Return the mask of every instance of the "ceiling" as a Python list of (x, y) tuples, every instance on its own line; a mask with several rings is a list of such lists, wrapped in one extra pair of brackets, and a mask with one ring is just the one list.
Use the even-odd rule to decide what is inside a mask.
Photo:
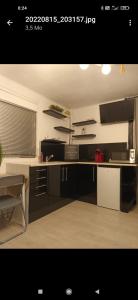
[(120, 73), (120, 65), (112, 65), (112, 71), (108, 76), (101, 74), (101, 68), (93, 64), (86, 70), (81, 70), (78, 64), (0, 64), (0, 74), (5, 76), (47, 97), (56, 102), (69, 108), (73, 108), (85, 106), (99, 103), (109, 101), (120, 99), (125, 97), (134, 96), (138, 93), (138, 64), (125, 64), (126, 72), (123, 74)]

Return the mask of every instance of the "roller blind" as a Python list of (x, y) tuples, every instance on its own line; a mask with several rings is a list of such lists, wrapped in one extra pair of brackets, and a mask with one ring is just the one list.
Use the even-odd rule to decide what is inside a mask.
[(3, 151), (5, 156), (23, 156), (28, 157), (35, 156), (36, 152), (36, 112), (32, 111), (28, 109), (17, 106), (0, 100), (0, 142), (2, 145)]

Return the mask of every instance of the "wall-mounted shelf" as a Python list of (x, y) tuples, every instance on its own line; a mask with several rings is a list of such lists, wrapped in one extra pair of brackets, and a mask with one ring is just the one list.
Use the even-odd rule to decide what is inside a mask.
[(94, 134), (82, 134), (80, 135), (72, 135), (73, 138), (93, 138), (97, 136)]
[(95, 120), (91, 119), (92, 120), (87, 120), (78, 122), (72, 123), (72, 125), (76, 126), (80, 126), (87, 125), (94, 124), (97, 122)]
[(72, 129), (61, 126), (56, 126), (58, 127), (53, 127), (57, 130), (65, 133), (71, 133), (75, 131), (73, 130)]
[(49, 144), (53, 143), (51, 144), (64, 144), (67, 142), (60, 140), (56, 139), (52, 138), (54, 139), (46, 139), (41, 142), (44, 142)]
[(51, 116), (59, 119), (66, 118), (67, 118), (67, 116), (63, 114), (62, 113), (52, 109), (47, 109), (49, 110), (43, 110), (43, 113), (47, 114)]

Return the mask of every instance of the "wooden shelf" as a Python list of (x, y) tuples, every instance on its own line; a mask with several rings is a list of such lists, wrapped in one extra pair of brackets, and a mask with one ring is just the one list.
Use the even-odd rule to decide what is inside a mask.
[(71, 133), (75, 131), (73, 130), (72, 129), (61, 126), (56, 126), (58, 127), (53, 127), (57, 130), (65, 133)]
[(97, 136), (94, 134), (83, 134), (81, 135), (72, 135), (73, 138), (93, 138)]
[(92, 119), (93, 120), (87, 120), (78, 122), (72, 123), (72, 125), (77, 126), (81, 126), (86, 125), (95, 124), (96, 122), (96, 121)]
[(43, 113), (47, 114), (51, 116), (59, 119), (66, 118), (67, 118), (67, 116), (55, 110), (49, 109), (47, 110), (43, 110)]
[(64, 144), (67, 142), (56, 139), (46, 139), (41, 142), (44, 142), (50, 144)]

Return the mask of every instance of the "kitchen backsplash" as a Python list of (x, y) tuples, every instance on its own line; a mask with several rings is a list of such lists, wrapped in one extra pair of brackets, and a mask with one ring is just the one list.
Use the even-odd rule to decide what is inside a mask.
[(110, 158), (116, 160), (114, 159), (121, 160), (127, 160), (128, 158), (128, 156), (127, 143), (106, 143), (102, 144), (87, 144), (79, 145), (79, 160), (82, 161), (86, 160), (87, 161), (95, 160), (95, 153), (96, 149), (99, 149), (103, 151), (104, 153), (105, 160), (108, 161), (109, 159)]
[[(114, 160), (125, 160), (129, 159), (129, 154), (127, 148), (127, 143), (105, 143), (103, 144), (80, 144), (79, 147), (79, 160), (82, 161), (94, 161), (95, 159), (95, 153), (96, 149), (99, 149), (103, 151), (104, 153), (105, 162), (106, 161), (110, 160), (108, 159), (110, 158)], [(64, 159), (64, 145), (51, 144), (47, 144), (42, 142), (41, 145), (41, 151), (43, 152), (44, 160), (45, 160), (46, 155), (50, 155), (53, 154), (54, 156), (53, 160), (58, 160), (63, 161)]]

